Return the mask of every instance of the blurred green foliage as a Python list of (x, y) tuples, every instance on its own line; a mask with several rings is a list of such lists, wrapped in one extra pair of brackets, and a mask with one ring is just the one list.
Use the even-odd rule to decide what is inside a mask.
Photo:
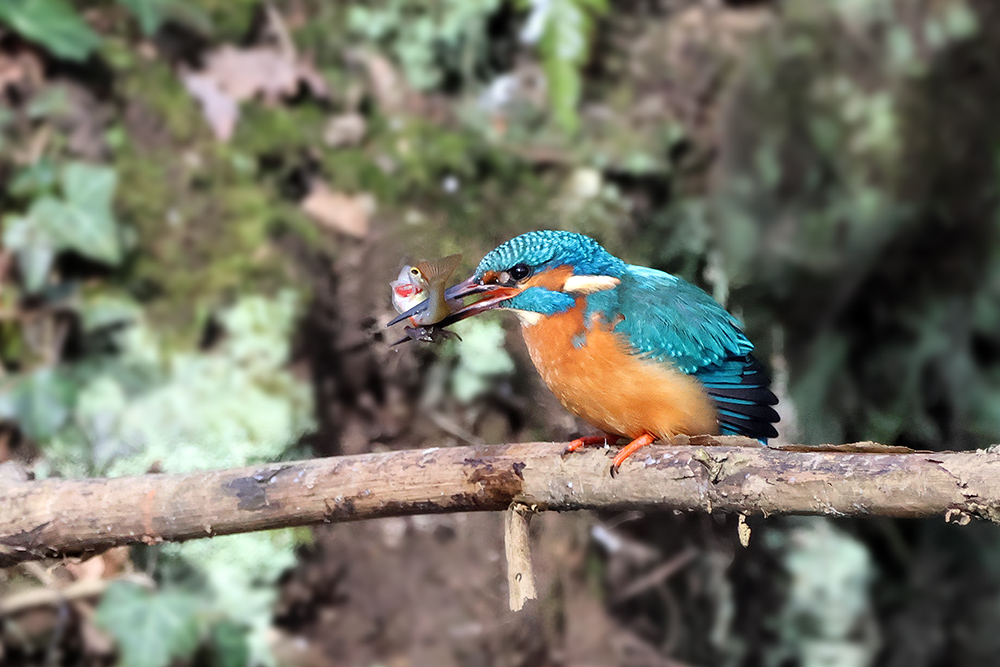
[(278, 459), (312, 426), (309, 387), (290, 376), (284, 368), (289, 356), (288, 343), (297, 310), (294, 293), (285, 291), (273, 299), (250, 295), (217, 316), (225, 338), (210, 352), (166, 351), (152, 330), (141, 320), (128, 321), (128, 327), (115, 333), (117, 353), (94, 357), (71, 368), (77, 383), (70, 392), (58, 393), (51, 377), (45, 376), (47, 393), (34, 390), (55, 405), (57, 398), (73, 397), (67, 428), (47, 433), (49, 463), (62, 474), (141, 474), (156, 465), (169, 472), (184, 472), (199, 468), (233, 467)]
[(522, 0), (519, 5), (532, 11), (520, 36), (524, 42), (537, 43), (543, 59), (549, 101), (556, 120), (565, 129), (571, 132), (578, 129), (579, 121), (577, 109), (582, 96), (583, 78), (581, 71), (588, 61), (594, 29), (595, 20), (606, 15), (609, 9), (607, 0)]
[(804, 667), (857, 667), (874, 664), (879, 646), (878, 638), (871, 624), (873, 611), (870, 598), (870, 588), (875, 574), (869, 553), (863, 544), (838, 529), (826, 518), (789, 520), (787, 531), (767, 533), (768, 547), (778, 553), (789, 576), (787, 602), (780, 616), (771, 620), (779, 640), (764, 664), (781, 665), (793, 659)]
[(177, 659), (186, 659), (194, 653), (199, 643), (198, 600), (189, 594), (177, 591), (168, 591), (154, 594), (135, 584), (114, 582), (103, 596), (97, 615), (97, 622), (117, 641), (121, 651), (123, 664), (138, 667), (165, 667)]
[(493, 320), (466, 320), (454, 328), (455, 333), (462, 337), (461, 344), (451, 343), (458, 361), (451, 375), (452, 392), (459, 401), (467, 404), (485, 394), (496, 382), (496, 378), (510, 373), (514, 370), (514, 363), (505, 349), (505, 332), (500, 322)]
[(100, 38), (82, 19), (72, 6), (62, 0), (11, 0), (0, 5), (0, 21), (27, 39), (39, 42), (57, 56), (71, 60), (84, 60), (100, 42)]
[[(738, 93), (741, 113), (732, 117), (732, 140), (712, 203), (716, 232), (732, 284), (763, 296), (754, 317), (783, 324), (787, 336), (809, 344), (793, 351), (792, 395), (804, 415), (801, 438), (808, 442), (836, 442), (864, 438), (928, 447), (940, 443), (986, 444), (967, 428), (983, 416), (973, 416), (964, 388), (977, 372), (973, 355), (972, 321), (954, 329), (945, 323), (957, 316), (950, 300), (992, 298), (996, 289), (979, 275), (984, 260), (972, 252), (962, 270), (933, 284), (935, 257), (919, 257), (937, 244), (938, 257), (966, 252), (949, 230), (958, 225), (985, 250), (997, 242), (988, 207), (973, 213), (967, 205), (996, 189), (995, 160), (957, 148), (966, 142), (938, 131), (939, 124), (961, 122), (970, 135), (991, 143), (998, 135), (1000, 124), (974, 101), (997, 82), (985, 76), (978, 89), (938, 79), (956, 45), (977, 33), (977, 19), (963, 3), (940, 3), (913, 24), (899, 23), (891, 7), (853, 2), (824, 7), (807, 2), (790, 4), (779, 34), (762, 44)], [(876, 298), (892, 295), (893, 324), (878, 321)], [(961, 186), (935, 192), (934, 183), (960, 170), (967, 174)], [(927, 114), (950, 84), (956, 105)], [(922, 46), (907, 59), (891, 56), (906, 40)], [(852, 45), (849, 34), (865, 36)], [(942, 408), (955, 416), (942, 421)]]
[(427, 91), (439, 88), (452, 77), (460, 82), (476, 82), (488, 66), (488, 47), (487, 25), (490, 18), (501, 5), (501, 0), (445, 0), (435, 3), (428, 3), (417, 0), (374, 3), (370, 5), (350, 5), (347, 14), (348, 27), (350, 32), (381, 46), (399, 62), (407, 81), (417, 90)]
[[(45, 285), (56, 254), (66, 251), (74, 251), (81, 255), (112, 266), (118, 265), (122, 259), (123, 234), (111, 208), (117, 177), (114, 169), (70, 161), (61, 168), (57, 177), (45, 172), (53, 167), (44, 163), (32, 165), (11, 184), (11, 192), (16, 195), (28, 192), (32, 195), (30, 208), (23, 217), (7, 218), (3, 238), (4, 246), (17, 254), (27, 292), (37, 292)], [(49, 191), (56, 181), (60, 187), (60, 197)]]
[[(101, 37), (84, 21), (76, 7), (64, 0), (6, 0), (0, 7), (0, 24), (5, 24), (24, 38), (38, 43), (56, 56), (73, 61), (85, 61), (101, 44)], [(155, 33), (171, 10), (181, 10), (186, 6), (184, 0), (116, 0), (118, 4), (127, 9), (134, 15), (144, 33), (148, 35)]]
[[(0, 414), (38, 448), (36, 475), (113, 475), (244, 465), (306, 454), (299, 437), (315, 427), (312, 386), (289, 370), (293, 338), (313, 289), (299, 259), (351, 255), (355, 242), (321, 231), (299, 208), (313, 182), (376, 198), (380, 224), (426, 255), (465, 252), (467, 262), (518, 231), (553, 226), (592, 233), (623, 258), (673, 271), (706, 287), (742, 317), (764, 356), (787, 370), (790, 396), (784, 396), (786, 437), (807, 444), (869, 438), (924, 448), (966, 448), (994, 443), (1000, 430), (1000, 85), (996, 15), (973, 0), (767, 3), (765, 27), (738, 50), (689, 30), (657, 43), (665, 61), (631, 51), (645, 28), (689, 17), (699, 3), (612, 7), (601, 0), (270, 4), (288, 23), (275, 26), (260, 0), (125, 0), (91, 3), (56, 0), (0, 1), (0, 24), (36, 47), (53, 79), (22, 92), (23, 103), (0, 108), (0, 199), (4, 212), (3, 247), (17, 258), (0, 294)], [(276, 580), (291, 566), (304, 533), (281, 531), (138, 549), (161, 586), (155, 593), (121, 583), (111, 586), (97, 618), (120, 646), (123, 664), (160, 665), (204, 654), (216, 665), (265, 661)], [(761, 664), (860, 665), (903, 652), (905, 631), (876, 642), (867, 633), (881, 597), (908, 584), (905, 572), (941, 557), (932, 529), (921, 526), (892, 568), (875, 557), (874, 537), (854, 534), (824, 518), (769, 525), (763, 532), (785, 578), (784, 597), (770, 619)], [(281, 30), (334, 93), (322, 100), (301, 91), (285, 100), (246, 100), (231, 142), (217, 142), (179, 76), (211, 47), (260, 44)], [(525, 370), (505, 350), (505, 329), (495, 320), (475, 320), (457, 330), (466, 340), (443, 347), (426, 383), (472, 405)], [(983, 561), (975, 628), (990, 628), (997, 615), (997, 536), (986, 534), (953, 558)], [(406, 85), (394, 106), (382, 98), (361, 53), (379, 54)], [(362, 116), (365, 133), (353, 144), (330, 146), (323, 137), (332, 116)], [(520, 75), (525, 62), (544, 73), (543, 104)], [(727, 17), (760, 20), (754, 4), (718, 10), (720, 32)], [(724, 66), (685, 69), (690, 60)]]

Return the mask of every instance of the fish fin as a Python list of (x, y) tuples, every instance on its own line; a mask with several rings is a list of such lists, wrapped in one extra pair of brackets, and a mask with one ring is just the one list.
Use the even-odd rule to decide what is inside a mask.
[(458, 266), (462, 258), (462, 254), (455, 254), (442, 258), (420, 262), (415, 268), (420, 271), (426, 283), (432, 283), (436, 281), (446, 281)]

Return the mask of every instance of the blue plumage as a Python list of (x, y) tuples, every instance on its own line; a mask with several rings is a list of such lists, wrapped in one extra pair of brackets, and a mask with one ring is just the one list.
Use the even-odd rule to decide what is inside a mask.
[(753, 345), (740, 329), (738, 321), (704, 291), (671, 274), (645, 267), (629, 265), (620, 285), (614, 289), (588, 296), (588, 309), (601, 312), (606, 321), (612, 321), (616, 312), (625, 316), (613, 329), (628, 338), (629, 344), (640, 354), (675, 365), (678, 369), (697, 378), (716, 403), (721, 432), (764, 439), (778, 435), (771, 423), (778, 422), (778, 415), (772, 407), (778, 400), (769, 389), (770, 382), (762, 365), (752, 355)]
[[(561, 266), (572, 266), (574, 275), (614, 277), (619, 281), (616, 287), (586, 295), (585, 323), (597, 315), (623, 337), (636, 354), (672, 365), (682, 372), (697, 378), (715, 403), (720, 432), (764, 439), (778, 435), (773, 425), (779, 418), (772, 406), (777, 403), (764, 368), (752, 355), (753, 345), (742, 332), (737, 321), (704, 291), (675, 276), (653, 269), (628, 264), (610, 254), (594, 240), (582, 235), (563, 231), (526, 232), (488, 253), (476, 269), (475, 277), (480, 278), (488, 272), (503, 272), (523, 263), (537, 273)], [(574, 304), (565, 293), (538, 287), (531, 287), (502, 305), (548, 315), (570, 309)]]
[(539, 287), (530, 287), (521, 293), (503, 303), (504, 307), (540, 313), (544, 315), (550, 315), (570, 310), (575, 304), (575, 298), (571, 295)]
[(537, 273), (546, 269), (564, 265), (573, 267), (575, 275), (604, 275), (618, 277), (626, 271), (627, 264), (609, 253), (593, 239), (577, 233), (551, 230), (544, 230), (525, 233), (510, 240), (491, 251), (481, 260), (474, 274), (476, 278), (481, 278), (488, 271), (501, 272), (521, 263), (527, 264)]

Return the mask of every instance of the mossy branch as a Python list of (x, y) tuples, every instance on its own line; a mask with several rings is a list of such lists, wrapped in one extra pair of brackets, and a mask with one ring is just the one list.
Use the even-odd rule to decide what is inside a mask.
[(85, 556), (118, 545), (184, 540), (293, 526), (394, 516), (469, 511), (503, 511), (515, 503), (540, 510), (631, 509), (738, 512), (744, 514), (822, 514), (846, 516), (940, 517), (966, 524), (972, 517), (1000, 520), (1000, 451), (920, 452), (865, 443), (818, 449), (805, 447), (765, 448), (743, 437), (695, 438), (688, 444), (648, 447), (626, 462), (616, 478), (609, 476), (610, 452), (599, 448), (562, 456), (563, 443), (531, 443), (386, 452), (175, 475), (153, 474), (130, 478), (26, 481), (0, 474), (0, 566), (50, 557)]

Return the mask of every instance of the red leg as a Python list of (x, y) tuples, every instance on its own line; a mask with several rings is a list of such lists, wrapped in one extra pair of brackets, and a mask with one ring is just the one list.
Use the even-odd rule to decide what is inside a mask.
[(569, 443), (563, 453), (564, 455), (578, 450), (586, 446), (604, 446), (613, 440), (613, 438), (609, 436), (584, 436), (576, 439)]
[(622, 463), (629, 457), (641, 448), (651, 444), (656, 440), (656, 436), (646, 433), (633, 440), (619, 451), (616, 455), (613, 460), (611, 469), (612, 475), (616, 474)]

